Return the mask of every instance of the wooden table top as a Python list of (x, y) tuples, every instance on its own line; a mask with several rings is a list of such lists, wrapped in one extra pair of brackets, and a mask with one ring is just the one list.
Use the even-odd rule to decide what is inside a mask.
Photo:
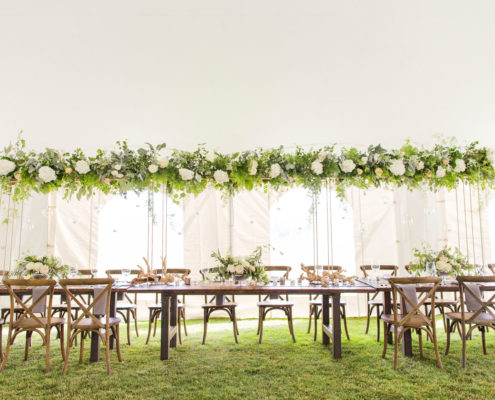
[[(459, 291), (459, 284), (455, 281), (449, 281), (444, 285), (441, 284), (436, 291), (450, 292), (454, 292)], [(360, 282), (365, 282), (372, 287), (377, 291), (385, 292), (386, 291), (391, 291), (391, 287), (387, 284), (382, 281), (379, 285), (376, 282), (360, 280)], [(487, 283), (480, 285), (481, 290), (488, 291), (495, 291), (495, 283)], [(427, 285), (417, 285), (416, 288), (417, 291), (429, 291), (433, 285), (431, 284)]]
[(207, 282), (189, 285), (157, 285), (153, 284), (149, 285), (133, 285), (128, 288), (126, 292), (139, 293), (161, 293), (174, 295), (234, 294), (242, 295), (273, 294), (334, 294), (339, 293), (343, 294), (348, 293), (373, 293), (377, 290), (369, 285), (358, 282), (354, 285), (344, 286), (329, 286), (325, 287), (318, 285), (245, 285), (222, 283), (205, 283)]

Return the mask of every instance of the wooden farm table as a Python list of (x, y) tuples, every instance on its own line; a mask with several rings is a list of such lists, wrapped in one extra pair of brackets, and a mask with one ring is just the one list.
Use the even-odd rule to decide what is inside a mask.
[[(110, 304), (110, 317), (116, 317), (116, 295), (119, 293), (125, 293), (130, 284), (117, 285), (112, 288)], [(100, 339), (97, 333), (91, 333), (91, 344), (90, 361), (93, 362), (99, 361), (100, 357)], [(94, 287), (92, 286), (80, 286), (71, 288), (72, 293), (83, 294), (92, 294)], [(10, 295), (7, 288), (3, 285), (0, 284), (0, 296)], [(14, 291), (20, 295), (30, 295), (31, 291), (24, 288)], [(59, 286), (55, 286), (54, 294), (64, 294), (63, 289)], [(115, 339), (112, 334), (110, 338), (110, 349), (113, 349), (115, 345)]]
[[(387, 284), (377, 284), (375, 282), (360, 280), (361, 283), (366, 283), (378, 291), (383, 292), (384, 300), (384, 314), (393, 314), (392, 304), (391, 287)], [(402, 351), (404, 356), (413, 356), (412, 347), (412, 339), (411, 330), (407, 330), (403, 335), (402, 344)], [(444, 285), (440, 285), (437, 290), (437, 292), (459, 292), (459, 287), (456, 281), (449, 281)], [(495, 291), (495, 284), (485, 284), (480, 286), (482, 291)], [(416, 290), (420, 292), (427, 292), (431, 289), (432, 285), (423, 285), (425, 286), (417, 285)], [(387, 338), (389, 344), (393, 344), (393, 335), (391, 331)]]
[[(357, 282), (356, 285), (346, 286), (333, 286), (325, 287), (313, 285), (301, 286), (274, 286), (266, 285), (262, 286), (240, 285), (216, 283), (204, 283), (192, 285), (173, 286), (167, 285), (140, 285), (132, 286), (127, 289), (127, 293), (160, 293), (162, 310), (161, 331), (161, 360), (169, 360), (169, 349), (177, 346), (177, 296), (182, 295), (214, 295), (218, 296), (231, 295), (322, 295), (322, 341), (324, 345), (328, 345), (332, 339), (332, 353), (334, 358), (341, 358), (341, 337), (340, 300), (341, 294), (354, 293), (375, 293), (376, 289), (364, 283)], [(330, 296), (332, 299), (332, 326), (330, 326), (329, 303)]]

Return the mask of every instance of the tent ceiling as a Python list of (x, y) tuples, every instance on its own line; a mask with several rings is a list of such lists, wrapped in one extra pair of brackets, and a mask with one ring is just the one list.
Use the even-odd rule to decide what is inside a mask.
[(460, 141), (477, 139), (489, 145), (495, 144), (495, 23), (495, 3), (491, 0), (472, 2), (446, 0), (403, 2), (389, 0), (361, 1), (252, 0), (248, 1), (137, 1), (124, 0), (72, 2), (49, 0), (41, 2), (0, 0), (0, 138), (2, 143), (11, 141), (21, 129), (30, 146), (38, 148), (48, 145), (68, 149), (78, 146), (88, 149), (111, 147), (116, 140), (127, 138), (133, 144), (164, 141), (173, 147), (189, 148), (204, 142), (220, 151), (268, 146), (338, 142), (352, 144), (382, 143), (389, 146), (401, 144), (408, 136), (419, 142), (431, 143), (433, 134), (459, 137)]

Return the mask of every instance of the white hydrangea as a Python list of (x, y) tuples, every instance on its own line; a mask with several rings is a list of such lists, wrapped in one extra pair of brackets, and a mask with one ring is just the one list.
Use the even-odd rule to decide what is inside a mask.
[(56, 174), (54, 170), (50, 167), (46, 166), (42, 166), (38, 171), (39, 178), (45, 183), (50, 182), (56, 179)]
[(340, 163), (340, 167), (343, 172), (348, 173), (352, 172), (355, 168), (356, 166), (353, 160), (347, 159)]
[(393, 160), (390, 165), (389, 168), (389, 169), (394, 175), (399, 176), (403, 175), (404, 174), (406, 170), (404, 164), (402, 160)]
[(443, 260), (439, 260), (438, 262), (437, 260), (436, 267), (437, 271), (441, 272), (442, 273), (449, 273), (451, 272), (453, 268), (451, 264), (448, 262)]
[(326, 159), (328, 155), (327, 153), (322, 151), (318, 155), (318, 161), (321, 163)]
[(367, 164), (368, 160), (368, 157), (364, 156), (361, 158), (361, 163), (363, 164)]
[(236, 268), (235, 265), (231, 264), (229, 264), (227, 268), (227, 271), (230, 273), (235, 273)]
[(158, 170), (158, 166), (154, 164), (150, 164), (148, 167), (148, 171), (153, 174), (157, 172)]
[(441, 178), (445, 177), (446, 173), (446, 169), (443, 167), (439, 166), (436, 172), (436, 176), (437, 178)]
[(228, 173), (222, 170), (216, 170), (213, 175), (214, 179), (217, 184), (221, 184), (225, 183), (229, 181), (229, 178)]
[(235, 272), (238, 274), (242, 274), (244, 271), (244, 267), (241, 265), (237, 265), (235, 268)]
[(165, 157), (159, 160), (159, 167), (161, 168), (165, 168), (169, 165), (169, 161), (167, 157), (166, 159)]
[(201, 182), (202, 181), (202, 177), (199, 173), (195, 173), (195, 179), (197, 182)]
[(179, 173), (181, 177), (181, 179), (186, 181), (188, 180), (192, 180), (194, 177), (194, 172), (188, 169), (184, 168), (180, 168), (179, 171)]
[(43, 263), (39, 269), (39, 272), (42, 274), (48, 274), (49, 270), (49, 266), (44, 264)]
[(75, 170), (80, 174), (85, 174), (89, 172), (90, 170), (89, 164), (84, 160), (80, 160), (76, 162), (75, 166)]
[(216, 156), (214, 152), (211, 152), (207, 153), (205, 157), (207, 161), (212, 162), (216, 159)]
[(30, 262), (26, 264), (26, 269), (29, 270), (34, 270), (35, 268), (35, 263), (31, 262)]
[(119, 173), (117, 170), (112, 170), (111, 172), (111, 176), (112, 174), (114, 177), (118, 177), (116, 176), (120, 174)]
[(255, 175), (257, 174), (258, 162), (255, 160), (251, 160), (250, 166), (249, 169), (249, 175)]
[(0, 176), (4, 176), (9, 174), (10, 173), (15, 170), (16, 166), (15, 163), (9, 160), (5, 159), (1, 159), (0, 162)]
[(487, 157), (489, 161), (492, 165), (495, 165), (495, 149), (492, 148), (488, 148), (490, 149), (487, 149)]
[(455, 166), (454, 170), (456, 173), (460, 173), (465, 171), (466, 169), (466, 165), (464, 160), (462, 159), (456, 159), (455, 162)]
[(275, 163), (271, 165), (270, 172), (270, 178), (275, 178), (279, 176), (281, 174), (282, 170), (281, 166), (277, 163)]
[(419, 170), (423, 170), (424, 168), (424, 162), (422, 161), (418, 161), (415, 165), (416, 169)]
[(311, 166), (311, 170), (317, 175), (318, 175), (322, 174), (323, 170), (323, 166), (321, 162), (318, 160), (316, 160), (312, 162)]
[(120, 164), (115, 164), (113, 167), (115, 170), (120, 171), (122, 167), (122, 165)]

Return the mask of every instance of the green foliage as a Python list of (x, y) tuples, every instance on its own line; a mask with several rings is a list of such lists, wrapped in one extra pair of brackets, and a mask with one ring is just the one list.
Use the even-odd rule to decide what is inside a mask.
[(234, 257), (228, 253), (226, 256), (222, 256), (219, 250), (211, 253), (211, 257), (215, 259), (218, 264), (214, 271), (206, 279), (214, 280), (218, 279), (223, 280), (228, 279), (232, 277), (241, 275), (250, 278), (254, 281), (269, 284), (269, 279), (264, 270), (264, 266), (261, 260), (262, 256), (262, 247), (258, 246), (248, 257)]
[(53, 256), (46, 256), (38, 257), (33, 255), (29, 255), (18, 260), (15, 268), (9, 275), (13, 277), (30, 277), (34, 274), (46, 274), (50, 279), (57, 278), (61, 278), (67, 275), (70, 266), (62, 264), (60, 260)]
[[(178, 199), (188, 194), (199, 194), (209, 186), (222, 191), (229, 196), (240, 190), (250, 190), (270, 187), (275, 190), (286, 187), (301, 186), (317, 193), (325, 181), (329, 181), (341, 195), (346, 188), (352, 186), (364, 189), (375, 187), (389, 187), (426, 188), (434, 191), (440, 188), (453, 189), (462, 182), (486, 188), (495, 186), (494, 153), (474, 142), (466, 146), (455, 145), (454, 140), (440, 142), (430, 149), (418, 147), (407, 141), (399, 150), (386, 150), (380, 145), (371, 145), (364, 151), (354, 147), (337, 150), (335, 146), (306, 150), (299, 147), (293, 152), (286, 152), (283, 147), (272, 149), (262, 149), (224, 154), (208, 151), (202, 144), (194, 151), (174, 150), (165, 155), (165, 143), (154, 145), (147, 143), (144, 148), (131, 149), (125, 141), (117, 142), (117, 149), (110, 151), (98, 150), (95, 155), (86, 155), (80, 148), (68, 154), (49, 148), (39, 153), (26, 150), (24, 141), (20, 136), (16, 143), (8, 145), (0, 154), (0, 161), (7, 160), (15, 164), (14, 170), (0, 168), (0, 188), (5, 191), (13, 189), (14, 199), (27, 198), (32, 192), (47, 193), (60, 189), (64, 190), (67, 197), (74, 195), (78, 198), (91, 196), (96, 191), (115, 194), (129, 191), (158, 190), (160, 186), (166, 185), (168, 193)], [(39, 172), (42, 167), (49, 167), (48, 178)], [(82, 162), (89, 167), (83, 172), (75, 166)], [(223, 176), (228, 179), (217, 179)]]
[(453, 248), (445, 247), (439, 251), (434, 250), (429, 246), (424, 243), (422, 249), (414, 248), (413, 250), (416, 261), (410, 263), (411, 266), (414, 273), (419, 276), (423, 272), (442, 274), (448, 274), (454, 277), (460, 275), (462, 275), (475, 271), (475, 265), (471, 264), (466, 256), (462, 254), (458, 248)]

